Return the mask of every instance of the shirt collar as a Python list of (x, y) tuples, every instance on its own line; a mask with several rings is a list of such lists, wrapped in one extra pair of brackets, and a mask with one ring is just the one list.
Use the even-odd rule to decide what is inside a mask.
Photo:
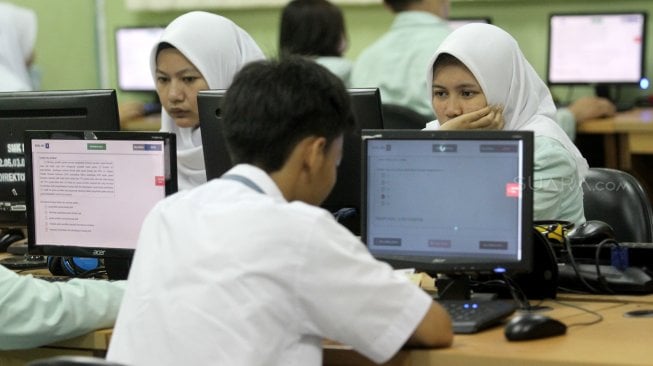
[(245, 164), (238, 164), (229, 170), (226, 174), (240, 175), (249, 179), (257, 185), (264, 191), (266, 195), (286, 201), (286, 200), (279, 188), (269, 175), (263, 170), (253, 165)]
[(392, 24), (392, 28), (397, 28), (410, 27), (418, 25), (435, 24), (439, 25), (446, 24), (445, 20), (429, 12), (423, 11), (404, 11), (397, 14)]

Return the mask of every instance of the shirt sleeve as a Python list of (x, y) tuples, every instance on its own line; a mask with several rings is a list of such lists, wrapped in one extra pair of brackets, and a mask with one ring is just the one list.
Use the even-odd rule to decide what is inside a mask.
[(564, 131), (573, 142), (576, 136), (576, 121), (574, 116), (572, 112), (567, 108), (558, 108), (556, 115), (556, 119), (559, 125)]
[(97, 329), (111, 327), (115, 321), (126, 283), (122, 281), (111, 282), (102, 280), (78, 279), (57, 283), (40, 280), (28, 275), (19, 275), (0, 265), (0, 350), (32, 348), (81, 335)]
[(319, 243), (311, 247), (311, 253), (305, 255), (308, 259), (302, 272), (311, 274), (302, 278), (302, 284), (298, 292), (309, 324), (308, 332), (314, 335), (321, 336), (349, 345), (365, 356), (378, 363), (386, 361), (402, 347), (421, 321), (432, 303), (432, 298), (402, 275), (395, 273), (390, 266), (374, 259), (367, 250), (363, 243), (332, 219), (325, 218), (315, 225), (316, 229), (309, 240)]
[[(560, 143), (552, 139), (545, 137), (537, 137), (535, 145), (535, 154), (533, 186), (534, 198), (534, 208), (533, 212), (535, 220), (551, 220), (562, 219), (562, 213), (563, 207), (569, 206), (570, 202), (565, 202), (570, 196), (569, 191), (578, 189), (579, 184), (576, 178), (576, 168), (573, 159)], [(581, 200), (579, 204), (582, 205), (582, 196), (580, 196)]]

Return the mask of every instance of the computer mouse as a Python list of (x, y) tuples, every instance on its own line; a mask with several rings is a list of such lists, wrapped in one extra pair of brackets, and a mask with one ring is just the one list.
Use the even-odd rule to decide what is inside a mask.
[(568, 233), (568, 238), (571, 244), (598, 244), (606, 239), (615, 239), (615, 234), (614, 229), (608, 224), (602, 221), (594, 220), (589, 220), (577, 226)]
[(504, 332), (507, 339), (511, 341), (515, 341), (530, 340), (562, 335), (566, 333), (567, 326), (563, 323), (555, 319), (545, 315), (534, 313), (525, 313), (511, 319), (505, 327)]

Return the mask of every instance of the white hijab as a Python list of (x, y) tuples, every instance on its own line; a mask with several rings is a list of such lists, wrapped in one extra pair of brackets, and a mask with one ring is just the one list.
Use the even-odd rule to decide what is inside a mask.
[[(151, 52), (151, 70), (154, 80), (156, 80), (156, 61), (158, 44), (165, 42), (170, 44), (182, 53), (199, 71), (207, 82), (210, 89), (228, 89), (236, 73), (248, 62), (264, 59), (263, 53), (249, 34), (227, 18), (211, 13), (199, 11), (193, 11), (180, 16), (174, 20), (167, 26), (158, 43)], [(178, 184), (180, 190), (188, 189), (206, 182), (206, 178), (200, 128), (182, 128), (178, 127), (168, 113), (162, 108), (161, 131), (174, 132), (177, 136), (177, 154)]]
[(489, 105), (504, 105), (503, 115), (505, 120), (504, 130), (532, 130), (536, 136), (547, 136), (560, 142), (576, 161), (579, 184), (583, 182), (588, 169), (588, 164), (577, 148), (555, 121), (556, 108), (549, 90), (522, 53), (516, 40), (509, 34), (500, 28), (490, 24), (472, 23), (461, 27), (452, 32), (441, 44), (432, 58), (427, 74), (427, 90), (430, 101), (432, 96), (433, 65), (439, 54), (446, 53), (458, 58), (477, 79)]
[(1, 2), (0, 8), (0, 91), (27, 91), (32, 90), (31, 80), (26, 62), (31, 55), (35, 46), (37, 30), (37, 18), (34, 11), (8, 3)]

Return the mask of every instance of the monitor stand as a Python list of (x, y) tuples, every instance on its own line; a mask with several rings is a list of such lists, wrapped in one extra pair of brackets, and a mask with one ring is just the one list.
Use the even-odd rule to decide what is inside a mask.
[(469, 275), (447, 275), (439, 277), (436, 281), (436, 286), (438, 290), (438, 294), (437, 299), (442, 300), (466, 300), (487, 301), (497, 299), (497, 293), (476, 293), (472, 291), (471, 279)]
[(132, 258), (111, 258), (107, 257), (103, 259), (108, 279), (113, 280), (125, 280), (127, 279), (132, 260)]

